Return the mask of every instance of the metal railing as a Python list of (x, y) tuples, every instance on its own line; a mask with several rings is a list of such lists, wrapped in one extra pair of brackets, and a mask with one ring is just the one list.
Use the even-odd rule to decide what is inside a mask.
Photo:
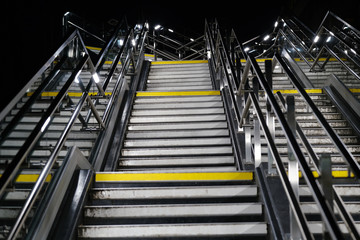
[(165, 60), (189, 60), (206, 59), (206, 53), (203, 47), (204, 45), (204, 36), (197, 37), (196, 40), (183, 35), (171, 29), (167, 29), (159, 25), (153, 28), (152, 34), (149, 34), (147, 39), (146, 48), (151, 51), (154, 55), (155, 62), (159, 57)]
[[(83, 126), (87, 124), (86, 120), (81, 116), (80, 112), (86, 101), (90, 106), (88, 116), (93, 113), (102, 130), (106, 128), (111, 112), (114, 106), (113, 102), (119, 95), (120, 89), (123, 85), (125, 74), (134, 74), (143, 58), (140, 57), (144, 49), (144, 43), (147, 33), (147, 29), (129, 30), (126, 36), (121, 35), (125, 26), (126, 31), (128, 26), (119, 25), (114, 35), (105, 46), (100, 53), (97, 63), (94, 65), (91, 60), (84, 44), (78, 30), (74, 31), (49, 60), (34, 77), (30, 82), (33, 83), (45, 71), (49, 71), (49, 66), (57, 59), (61, 59), (51, 70), (49, 74), (27, 101), (1, 134), (0, 141), (4, 142), (9, 134), (20, 121), (30, 107), (57, 75), (65, 64), (67, 66), (72, 65), (73, 69), (70, 76), (55, 97), (32, 131), (30, 135), (25, 141), (14, 158), (5, 169), (0, 179), (0, 196), (2, 196), (7, 188), (15, 179), (23, 162), (29, 157), (37, 144), (47, 131), (55, 115), (65, 97), (70, 99), (68, 93), (71, 86), (77, 85), (81, 91), (81, 96), (73, 110), (73, 112), (51, 152), (49, 157), (41, 171), (37, 180), (19, 213), (16, 220), (7, 237), (9, 239), (15, 239), (23, 226), (33, 206), (44, 186), (46, 178), (53, 168), (54, 164), (68, 137), (76, 120), (79, 119)], [(89, 96), (90, 89), (94, 87), (98, 90), (96, 98), (106, 98), (105, 93), (106, 88), (111, 80), (116, 81), (110, 97), (107, 103), (106, 109), (102, 117), (97, 111), (95, 102)], [(106, 79), (101, 86), (98, 72), (102, 70), (105, 62), (109, 60), (113, 62)], [(80, 77), (80, 73), (89, 71), (91, 75), (91, 79), (85, 87)], [(118, 73), (116, 73), (116, 78), (112, 79), (118, 66), (122, 67)], [(124, 40), (120, 45), (120, 40)]]
[[(309, 29), (297, 18), (280, 18), (275, 22), (275, 26), (271, 33), (265, 34), (247, 42), (246, 50), (251, 52), (256, 51), (259, 57), (271, 57), (274, 51), (278, 51), (278, 48), (284, 48), (294, 58), (298, 58), (309, 66), (309, 71), (326, 71), (325, 66), (331, 61), (339, 62), (342, 67), (355, 79), (358, 81), (360, 80), (360, 54), (356, 51), (360, 45), (359, 31), (351, 25), (343, 20), (332, 12), (328, 12), (319, 27), (316, 34)], [(321, 58), (322, 63), (319, 62)]]
[[(272, 91), (270, 78), (264, 76), (258, 64), (252, 54), (246, 53), (241, 45), (237, 43), (232, 48), (227, 48), (222, 39), (217, 23), (210, 25), (206, 22), (206, 39), (212, 65), (221, 74), (216, 77), (220, 82), (220, 89), (229, 92), (232, 106), (238, 126), (238, 130), (245, 133), (245, 161), (251, 160), (257, 168), (261, 164), (260, 130), (262, 129), (269, 149), (268, 158), (269, 166), (275, 163), (277, 171), (280, 177), (287, 195), (291, 208), (292, 221), (297, 222), (297, 228), (292, 232), (293, 236), (300, 236), (304, 239), (310, 239), (314, 238), (308, 227), (307, 221), (300, 207), (298, 192), (298, 165), (300, 165), (302, 173), (307, 184), (311, 190), (312, 195), (319, 208), (321, 216), (332, 239), (344, 239), (343, 234), (339, 228), (329, 196), (324, 194), (326, 188), (333, 192), (332, 186), (320, 185), (313, 175), (311, 168), (314, 167), (324, 177), (330, 174), (331, 179), (331, 168), (326, 172), (322, 172), (322, 164), (330, 161), (325, 157), (319, 159), (304, 135), (295, 120), (294, 105), (287, 103), (287, 119), (285, 116)], [(330, 126), (297, 80), (293, 73), (283, 60), (279, 54), (275, 54), (275, 58), (306, 102), (310, 107), (325, 130), (331, 138), (346, 162), (349, 164), (356, 177), (360, 176), (359, 165)], [(289, 149), (289, 162), (286, 169), (274, 142), (275, 126), (268, 123), (272, 111), (275, 115), (287, 140)], [(352, 237), (358, 240), (359, 232), (354, 232), (355, 226), (354, 221), (346, 210), (340, 198), (334, 192), (337, 206)], [(234, 61), (230, 61), (228, 56), (233, 54), (247, 56), (246, 64), (242, 69), (242, 76), (237, 75), (234, 70)], [(265, 117), (259, 103), (258, 93), (260, 85), (265, 94), (267, 105), (267, 116)], [(296, 129), (308, 153), (315, 165), (313, 166), (308, 164), (296, 138)], [(253, 106), (252, 125), (249, 120), (251, 106)], [(253, 129), (254, 146), (250, 143)], [(239, 53), (228, 53), (229, 49)], [(268, 69), (272, 70), (271, 63)], [(251, 138), (247, 142), (247, 136)]]
[[(354, 71), (354, 67), (359, 68), (360, 66), (360, 56), (355, 50), (360, 43), (357, 43), (357, 39), (351, 38), (351, 40), (342, 38), (340, 35), (343, 29), (335, 31), (329, 26), (325, 26), (324, 24), (330, 16), (335, 19), (346, 27), (345, 29), (351, 29), (351, 31), (358, 32), (354, 27), (347, 23), (331, 12), (328, 12), (318, 30), (313, 36), (306, 36), (304, 32), (300, 37), (294, 30), (299, 25), (291, 24), (290, 25), (291, 19), (282, 19), (282, 29), (278, 29), (278, 33), (276, 40), (284, 41), (288, 43), (290, 47), (296, 53), (295, 55), (299, 56), (301, 60), (307, 63), (311, 71), (325, 71), (325, 65), (329, 62), (330, 58), (334, 59), (342, 65), (355, 79), (360, 80), (358, 71)], [(319, 62), (320, 57), (325, 59), (320, 66)], [(306, 30), (307, 34), (311, 34), (311, 32)], [(295, 58), (294, 54), (291, 55)]]
[[(103, 45), (107, 43), (107, 38), (109, 34), (105, 28), (105, 24), (93, 23), (89, 24), (91, 23), (88, 22), (83, 18), (73, 12), (67, 12), (63, 15), (62, 19), (62, 23), (63, 37), (67, 37), (65, 36), (70, 33), (77, 29), (80, 33), (85, 43), (88, 39), (89, 41), (92, 45), (93, 46), (94, 45), (98, 47), (103, 47)], [(90, 27), (93, 29), (89, 30), (89, 28)]]

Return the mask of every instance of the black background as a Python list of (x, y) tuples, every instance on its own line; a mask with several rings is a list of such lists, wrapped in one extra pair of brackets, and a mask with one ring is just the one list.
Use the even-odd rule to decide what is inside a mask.
[(64, 13), (69, 11), (94, 22), (106, 22), (111, 19), (121, 19), (125, 14), (129, 23), (133, 25), (146, 19), (151, 24), (160, 24), (191, 37), (203, 35), (205, 18), (210, 19), (217, 19), (222, 28), (229, 29), (233, 28), (236, 32), (240, 41), (244, 41), (263, 33), (273, 27), (274, 23), (279, 15), (291, 15), (296, 16), (315, 31), (329, 9), (359, 29), (360, 9), (360, 1), (348, 0), (337, 1), (291, 0), (255, 1), (257, 0), (237, 1), (218, 0), (212, 1), (133, 1), (108, 1), (104, 0), (100, 1), (10, 1), (6, 0), (2, 3), (1, 36), (2, 40), (1, 47), (1, 65), (0, 85), (1, 89), (0, 100), (0, 110), (6, 104), (39, 69), (60, 45), (63, 41), (61, 24)]

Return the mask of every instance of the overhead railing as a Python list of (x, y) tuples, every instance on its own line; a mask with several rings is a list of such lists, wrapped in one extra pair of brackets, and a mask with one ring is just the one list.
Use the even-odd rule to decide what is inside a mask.
[(158, 57), (164, 60), (197, 60), (206, 58), (206, 53), (204, 49), (204, 35), (196, 38), (191, 38), (183, 35), (177, 32), (172, 29), (169, 29), (159, 25), (153, 27), (152, 34), (149, 34), (147, 40), (146, 47), (154, 56), (154, 61), (158, 60)]
[[(261, 155), (260, 134), (262, 129), (269, 149), (268, 158), (269, 173), (274, 163), (290, 203), (292, 214), (291, 220), (297, 223), (298, 228), (291, 232), (295, 238), (300, 234), (303, 239), (315, 239), (310, 230), (307, 221), (300, 207), (298, 192), (299, 187), (298, 178), (298, 165), (300, 165), (302, 174), (311, 191), (312, 195), (320, 210), (321, 216), (332, 239), (341, 239), (345, 238), (339, 227), (331, 202), (329, 192), (335, 194), (335, 203), (353, 239), (359, 239), (359, 234), (356, 229), (354, 221), (345, 208), (341, 199), (335, 192), (332, 186), (320, 184), (314, 177), (311, 169), (315, 168), (319, 175), (331, 177), (331, 166), (324, 167), (330, 160), (329, 156), (316, 156), (305, 136), (301, 136), (302, 131), (295, 121), (294, 102), (289, 99), (285, 109), (287, 116), (283, 112), (273, 92), (270, 81), (274, 63), (266, 64), (265, 77), (253, 55), (244, 49), (238, 42), (229, 48), (225, 47), (217, 22), (210, 26), (207, 22), (205, 32), (211, 65), (215, 68), (214, 72), (219, 73), (214, 77), (220, 82), (219, 86), (224, 95), (229, 94), (230, 104), (234, 112), (235, 121), (238, 125), (237, 129), (245, 135), (245, 158), (240, 161), (251, 161), (257, 169), (262, 163)], [(356, 177), (360, 177), (360, 169), (359, 165), (314, 104), (295, 76), (293, 71), (283, 60), (279, 54), (275, 54), (274, 59), (281, 67), (312, 110), (323, 127), (333, 141), (339, 152)], [(280, 125), (289, 145), (289, 162), (286, 168), (277, 150), (274, 140), (275, 127), (271, 123), (272, 111)], [(246, 56), (247, 60), (245, 66), (242, 67), (242, 75), (236, 74), (236, 61), (230, 61), (230, 56)], [(260, 85), (266, 96), (267, 108), (266, 117), (260, 107), (258, 94)], [(312, 158), (313, 165), (309, 165), (295, 136), (298, 133), (308, 155)], [(253, 110), (252, 121), (249, 121), (251, 105)], [(277, 93), (279, 99), (281, 100), (281, 94)], [(251, 140), (253, 133), (254, 145)], [(282, 105), (286, 103), (280, 101)]]
[[(63, 16), (62, 20), (62, 24), (63, 36), (64, 38), (75, 30), (79, 30), (80, 34), (82, 37), (85, 44), (90, 44), (94, 47), (100, 47), (102, 48), (105, 44), (109, 42), (108, 38), (112, 36), (115, 31), (116, 33), (116, 26), (120, 24), (118, 24), (117, 20), (113, 19), (107, 23), (90, 23), (83, 18), (73, 12), (66, 12)], [(122, 21), (126, 21), (125, 17)], [(127, 22), (124, 23), (127, 24)]]
[(352, 77), (360, 82), (360, 56), (357, 50), (360, 45), (359, 37), (360, 35), (358, 30), (331, 12), (328, 12), (316, 33), (307, 28), (301, 21), (295, 18), (285, 19), (287, 18), (280, 18), (276, 21), (272, 32), (259, 36), (255, 39), (244, 43), (245, 51), (255, 54), (258, 57), (271, 57), (272, 52), (280, 46), (288, 52), (294, 59), (298, 59), (305, 62), (309, 67), (309, 71), (326, 71), (326, 65), (330, 62), (337, 62), (348, 71)]
[[(78, 30), (75, 30), (26, 86), (32, 86), (44, 73), (46, 76), (35, 91), (31, 93), (27, 101), (16, 115), (1, 133), (0, 138), (1, 143), (5, 142), (10, 133), (21, 121), (36, 100), (40, 98), (49, 85), (59, 85), (53, 82), (60, 82), (59, 72), (65, 72), (69, 75), (61, 89), (56, 94), (50, 105), (42, 115), (14, 158), (9, 163), (0, 178), (0, 198), (4, 195), (7, 187), (14, 182), (25, 159), (31, 158), (32, 153), (39, 142), (46, 134), (52, 122), (56, 117), (56, 111), (62, 111), (61, 104), (65, 98), (73, 105), (72, 112), (48, 158), (41, 170), (38, 178), (7, 237), (9, 239), (15, 239), (24, 225), (34, 204), (38, 199), (39, 193), (43, 190), (48, 174), (53, 171), (58, 172), (53, 167), (77, 119), (82, 123), (85, 131), (91, 114), (93, 114), (99, 126), (99, 135), (107, 128), (110, 116), (121, 91), (127, 86), (125, 76), (130, 74), (134, 75), (143, 60), (144, 43), (147, 33), (147, 28), (130, 29), (121, 22), (114, 33), (100, 53), (96, 65), (92, 62)], [(107, 99), (106, 109), (102, 117), (97, 110), (96, 101), (101, 98)], [(80, 91), (80, 98), (74, 103), (69, 92), (71, 86), (76, 86)], [(108, 85), (111, 81), (115, 82), (110, 99), (105, 93)], [(86, 119), (80, 114), (86, 101), (90, 107)], [(91, 78), (86, 87), (81, 77), (81, 73), (89, 73)], [(100, 71), (107, 71), (107, 79), (100, 79)], [(28, 90), (24, 88), (22, 93), (16, 99), (20, 100), (21, 96), (28, 95)], [(93, 97), (89, 97), (90, 93), (94, 88), (98, 90)], [(104, 63), (109, 61), (113, 63), (109, 70)], [(68, 166), (65, 161), (60, 167)], [(123, 36), (124, 28), (128, 34)]]

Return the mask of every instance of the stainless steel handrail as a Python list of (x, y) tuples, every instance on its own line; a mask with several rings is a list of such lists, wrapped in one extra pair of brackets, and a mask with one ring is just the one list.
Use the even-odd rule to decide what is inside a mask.
[(47, 61), (34, 75), (30, 80), (18, 93), (8, 105), (1, 111), (0, 116), (0, 121), (4, 121), (3, 120), (24, 95), (27, 91), (40, 77), (47, 69), (49, 69), (56, 59), (75, 38), (77, 38), (77, 31), (74, 31), (61, 45), (55, 52)]
[[(288, 125), (286, 120), (280, 108), (275, 99), (271, 89), (268, 85), (254, 57), (250, 55), (244, 68), (242, 79), (238, 93), (242, 93), (245, 84), (251, 69), (253, 70), (266, 94), (270, 103), (272, 108), (277, 117), (294, 154), (301, 167), (305, 179), (312, 191), (313, 196), (320, 209), (321, 214), (332, 238), (335, 239), (343, 239), (342, 233), (338, 226), (334, 213), (331, 209), (322, 191), (318, 185), (311, 171), (296, 139)], [(249, 97), (242, 111), (242, 116), (237, 123), (242, 124), (247, 112), (250, 108), (250, 105), (253, 105), (255, 109), (257, 117), (266, 136), (268, 145), (270, 146), (271, 153), (274, 159), (279, 172), (282, 178), (283, 183), (288, 195), (288, 198), (291, 203), (291, 206), (296, 215), (296, 219), (299, 223), (301, 234), (307, 238), (313, 238), (306, 225), (306, 221), (301, 210), (297, 209), (297, 197), (291, 195), (292, 189), (291, 184), (285, 182), (289, 180), (281, 159), (278, 158), (275, 144), (271, 142), (271, 135), (264, 119), (263, 118), (261, 111), (258, 107), (258, 100), (252, 92), (247, 91), (249, 95)], [(210, 49), (212, 52), (212, 57), (221, 59), (221, 55), (216, 57), (217, 51), (224, 51), (225, 48), (222, 48), (218, 46), (211, 46)], [(229, 78), (230, 70), (224, 69), (225, 76), (224, 80), (225, 82)], [(237, 108), (240, 106), (236, 103), (232, 108)], [(217, 44), (221, 43), (219, 39), (216, 43)], [(219, 67), (225, 68), (225, 64)], [(230, 91), (232, 96), (234, 92)], [(208, 37), (209, 33), (205, 36)]]
[(60, 105), (63, 99), (66, 95), (71, 85), (76, 78), (80, 73), (85, 64), (89, 59), (89, 55), (85, 55), (81, 60), (74, 71), (70, 77), (59, 92), (45, 113), (41, 118), (30, 135), (20, 149), (14, 158), (7, 167), (4, 172), (0, 179), (0, 197), (4, 193), (5, 189), (17, 173), (18, 169), (25, 159), (30, 153), (33, 147), (35, 146), (41, 135), (46, 129), (51, 121), (56, 110)]
[(275, 57), (286, 73), (294, 86), (299, 92), (309, 107), (310, 107), (325, 131), (333, 142), (336, 148), (337, 148), (344, 159), (348, 163), (356, 177), (360, 179), (360, 165), (352, 155), (336, 133), (326, 120), (323, 115), (312, 100), (308, 94), (298, 81), (295, 76), (282, 59), (280, 55), (276, 52)]
[[(313, 33), (315, 35), (310, 37), (319, 36), (320, 32), (324, 32), (325, 30), (326, 38), (332, 37), (330, 38), (335, 38), (343, 44), (349, 49), (353, 49), (353, 47), (348, 45), (350, 44), (346, 42), (342, 39), (338, 37), (337, 33), (333, 33), (328, 27), (324, 26), (324, 22), (325, 23), (327, 19), (331, 17), (336, 19), (336, 21), (340, 22), (358, 33), (360, 33), (358, 30), (343, 20), (333, 13), (329, 11), (326, 15), (319, 27), (316, 33), (317, 34)], [(314, 59), (312, 60), (319, 59), (324, 48), (325, 47), (331, 51), (330, 54), (337, 59), (340, 59), (337, 54), (333, 51), (332, 47), (329, 46), (328, 41), (322, 41), (323, 45), (319, 46), (320, 50), (317, 55), (317, 57), (311, 57)], [(291, 34), (301, 42), (301, 40), (299, 36), (291, 29), (289, 25), (286, 25), (286, 28), (290, 29), (290, 34)], [(313, 39), (311, 46), (304, 50), (311, 56), (311, 51), (316, 43)], [(348, 68), (347, 64), (342, 61), (339, 62), (348, 70)], [(310, 69), (314, 69), (315, 64), (317, 64), (317, 61), (314, 61), (313, 65)], [(285, 19), (284, 22), (286, 22)], [(305, 60), (304, 57), (303, 60)], [(353, 40), (356, 41), (358, 40)]]
[(258, 101), (253, 92), (249, 92), (249, 98), (248, 102), (253, 105), (256, 115), (259, 120), (261, 127), (262, 128), (268, 145), (273, 158), (275, 160), (276, 166), (278, 170), (280, 178), (286, 190), (287, 197), (288, 197), (291, 208), (295, 214), (296, 219), (299, 224), (300, 231), (304, 239), (315, 239), (310, 231), (306, 218), (301, 208), (299, 200), (296, 195), (292, 187), (285, 167), (278, 152), (276, 147), (275, 142), (269, 129), (266, 122), (265, 117), (264, 117)]
[(335, 14), (333, 12), (329, 11), (328, 10), (327, 14), (326, 14), (314, 35), (315, 36), (319, 35), (319, 34), (322, 30), (323, 29), (325, 24), (328, 19), (332, 18), (346, 26), (348, 28), (357, 33), (358, 37), (360, 37), (360, 31), (358, 30), (350, 24), (345, 21)]
[[(280, 157), (269, 129), (268, 128), (264, 117), (258, 103), (258, 100), (252, 92), (249, 92), (249, 97), (246, 104), (242, 111), (242, 116), (246, 115), (252, 102), (255, 109), (257, 117), (265, 134), (266, 139), (270, 150), (278, 169), (283, 183), (287, 193), (288, 198), (291, 206), (295, 214), (297, 220), (299, 224), (299, 228), (303, 236), (307, 239), (314, 239), (310, 231), (306, 222), (306, 219), (302, 211), (298, 200), (292, 188), (285, 169)], [(248, 76), (250, 67), (254, 68), (254, 64), (257, 64), (253, 58), (249, 56), (247, 63), (245, 66), (245, 70), (243, 74), (244, 78)], [(216, 58), (218, 53), (213, 50), (217, 49), (224, 52), (224, 48), (220, 48), (215, 46), (211, 46), (209, 50), (210, 50), (213, 58)], [(206, 25), (206, 38), (210, 45), (214, 44), (214, 41), (207, 38), (213, 38), (210, 34), (210, 27)], [(259, 73), (259, 69), (255, 69), (258, 76), (263, 83), (265, 81), (262, 73)], [(234, 110), (237, 109), (237, 112), (240, 113), (239, 106), (237, 102), (232, 102)], [(230, 96), (235, 97), (235, 92), (240, 93), (241, 91), (234, 91), (230, 87)], [(243, 121), (239, 114), (237, 117), (238, 124), (240, 125)], [(223, 71), (228, 75), (227, 69), (222, 64)], [(240, 84), (242, 86), (246, 84), (244, 82)], [(229, 76), (226, 76), (225, 80), (229, 78)], [(283, 113), (279, 113), (284, 118)], [(215, 32), (217, 31), (215, 28)]]
[(106, 42), (105, 40), (90, 32), (74, 23), (70, 21), (67, 21), (67, 23), (78, 29), (83, 32), (92, 37), (98, 40), (103, 43), (107, 43)]
[[(46, 129), (51, 121), (55, 109), (57, 109), (62, 100), (67, 93), (68, 89), (80, 73), (86, 63), (92, 70), (92, 75), (95, 71), (95, 68), (90, 59), (80, 35), (76, 32), (76, 36), (81, 44), (79, 44), (86, 53), (69, 79), (65, 84), (56, 97), (45, 114), (39, 122), (19, 152), (24, 154), (16, 157), (21, 159), (19, 161), (15, 159), (10, 164), (12, 167), (7, 168), (1, 178), (0, 183), (5, 182), (0, 186), (2, 187), (0, 193), (2, 193), (15, 175), (20, 165), (24, 160), (27, 155), (38, 140), (40, 136)], [(47, 176), (51, 170), (61, 149), (64, 144), (71, 129), (79, 115), (84, 103), (89, 100), (89, 92), (92, 86), (95, 82), (93, 76), (85, 89), (79, 78), (80, 86), (83, 91), (82, 95), (76, 106), (72, 115), (64, 130), (58, 140), (45, 166), (42, 170), (34, 186), (18, 216), (15, 223), (10, 232), (7, 239), (14, 239), (20, 231), (38, 196), (45, 182)], [(120, 82), (125, 81), (122, 77), (125, 72), (130, 66), (130, 61), (134, 53), (132, 49), (135, 47), (131, 41), (126, 41), (127, 48), (125, 60), (126, 64), (122, 68), (122, 74), (118, 77), (116, 85), (121, 86)], [(119, 90), (116, 86), (113, 90), (112, 99), (114, 100)], [(108, 113), (113, 106), (111, 101), (109, 101), (106, 112)], [(105, 113), (103, 117), (104, 121), (99, 121), (100, 125), (105, 123), (105, 117), (109, 115)], [(143, 50), (144, 39), (139, 45), (139, 48)], [(138, 61), (135, 67), (139, 66)], [(122, 56), (124, 54), (118, 54)], [(18, 164), (15, 166), (11, 165)], [(146, 36), (146, 31), (144, 35)]]
[(67, 58), (65, 55), (60, 61), (54, 68), (50, 73), (49, 76), (44, 79), (35, 91), (25, 103), (11, 120), (5, 128), (0, 134), (0, 145), (2, 144), (11, 132), (16, 126), (19, 122), (26, 112), (50, 83), (60, 72), (60, 70), (62, 67), (64, 63)]
[[(233, 69), (228, 53), (227, 55), (226, 47), (225, 45), (219, 29), (215, 30), (216, 31), (215, 33), (218, 38), (218, 42), (220, 47), (215, 48), (215, 44), (214, 39), (211, 33), (210, 27), (209, 27), (207, 22), (205, 22), (205, 33), (208, 44), (210, 49), (209, 49), (214, 59), (218, 57), (221, 62), (221, 66), (217, 66), (217, 68), (221, 67), (222, 65), (225, 75), (227, 87), (228, 85), (231, 93), (230, 96), (232, 105), (236, 107), (237, 103), (236, 97), (234, 93), (236, 92), (237, 88), (235, 81), (236, 77), (236, 75), (234, 72), (234, 67)], [(236, 118), (239, 123), (241, 118), (240, 112), (238, 108), (234, 107), (235, 115)], [(225, 50), (216, 52), (216, 48), (219, 51), (221, 47)], [(226, 66), (229, 66), (230, 70), (230, 74), (228, 71)]]
[[(356, 239), (360, 239), (360, 234), (357, 230), (356, 227), (355, 222), (351, 215), (345, 207), (345, 205), (342, 200), (340, 196), (338, 194), (333, 188), (332, 191), (334, 195), (334, 200), (336, 204), (336, 206), (343, 217), (344, 221), (348, 228), (351, 235)], [(296, 130), (305, 148), (308, 153), (311, 160), (314, 164), (315, 165), (313, 165), (318, 173), (320, 173), (320, 161), (318, 157), (312, 148), (311, 145), (302, 130), (301, 126), (296, 122)], [(281, 92), (278, 91), (277, 94), (281, 103), (282, 103), (284, 108), (286, 104)]]
[(87, 87), (76, 107), (74, 112), (56, 144), (53, 151), (41, 172), (35, 184), (26, 200), (24, 205), (20, 212), (12, 229), (7, 237), (8, 239), (12, 239), (16, 237), (25, 221), (33, 206), (45, 182), (47, 177), (51, 170), (56, 160), (59, 153), (67, 138), (68, 134), (69, 134), (74, 123), (78, 116), (83, 105), (87, 98), (92, 82), (90, 82)]
[[(248, 59), (249, 64), (251, 64), (254, 70), (261, 85), (268, 97), (268, 99), (278, 119), (292, 150), (295, 157), (299, 163), (303, 174), (305, 179), (309, 186), (312, 191), (313, 196), (317, 204), (319, 205), (320, 211), (328, 230), (333, 239), (343, 239), (343, 237), (336, 220), (335, 216), (328, 203), (323, 195), (322, 191), (317, 184), (315, 179), (298, 144), (296, 139), (291, 130), (277, 102), (260, 69), (255, 59), (250, 55)], [(289, 191), (286, 185), (287, 191)]]

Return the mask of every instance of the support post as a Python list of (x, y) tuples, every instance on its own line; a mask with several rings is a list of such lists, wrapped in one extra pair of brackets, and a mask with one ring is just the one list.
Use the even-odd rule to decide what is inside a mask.
[[(254, 125), (254, 158), (255, 168), (260, 166), (261, 162), (261, 145), (260, 126), (259, 118), (255, 117), (255, 111), (254, 113), (254, 121), (253, 119)], [(259, 83), (257, 77), (254, 77), (253, 80), (253, 89), (255, 97), (258, 99)]]
[[(320, 155), (320, 164), (319, 168), (321, 176), (320, 181), (324, 195), (329, 204), (331, 209), (334, 209), (334, 196), (332, 182), (332, 170), (331, 155), (328, 153), (324, 153)], [(326, 227), (323, 223), (323, 239), (330, 239), (330, 235), (326, 228)]]
[[(288, 167), (288, 174), (291, 185), (295, 194), (298, 199), (299, 197), (299, 168), (298, 163), (290, 147), (290, 145), (288, 145), (288, 156), (289, 160)], [(286, 97), (287, 107), (287, 119), (289, 126), (292, 131), (292, 134), (296, 135), (295, 109), (295, 103), (294, 96), (288, 96)], [(296, 217), (292, 210), (290, 208), (290, 230), (291, 238), (294, 239), (301, 239), (301, 232), (297, 222)]]
[[(267, 98), (266, 105), (266, 110), (267, 108), (266, 114), (266, 118), (267, 124), (271, 134), (272, 137), (275, 141), (275, 121), (274, 114), (273, 114), (270, 102), (269, 102)], [(272, 61), (270, 60), (266, 60), (265, 63), (265, 71), (266, 79), (271, 89), (273, 89), (272, 72), (273, 71), (272, 66)], [(273, 167), (274, 160), (272, 155), (270, 149), (268, 149), (268, 174), (272, 175), (276, 173), (276, 171)]]

